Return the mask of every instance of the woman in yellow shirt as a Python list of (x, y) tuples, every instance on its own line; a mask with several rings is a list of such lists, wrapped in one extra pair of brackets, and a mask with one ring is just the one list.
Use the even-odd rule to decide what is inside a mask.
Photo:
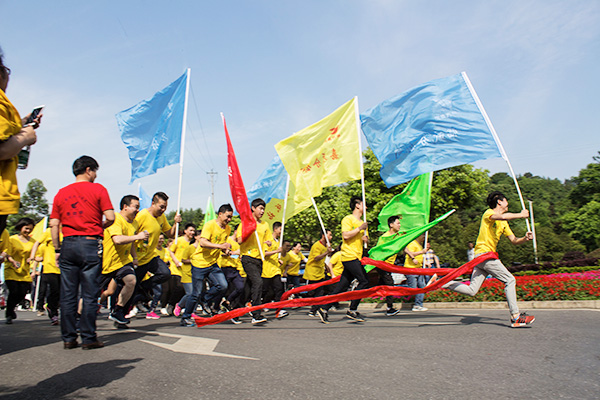
[(16, 173), (18, 162), (18, 155), (23, 147), (36, 143), (36, 136), (35, 129), (39, 126), (41, 115), (25, 126), (22, 126), (27, 122), (29, 115), (22, 119), (16, 109), (8, 99), (5, 94), (8, 84), (11, 70), (4, 65), (2, 50), (0, 50), (0, 234), (4, 231), (6, 227), (7, 216), (18, 212), (20, 200), (20, 195), (17, 184)]
[(306, 257), (301, 253), (302, 245), (297, 241), (292, 248), (292, 251), (288, 252), (289, 262), (284, 267), (283, 277), (287, 277), (288, 289), (294, 288), (300, 286), (300, 279), (299, 274), (300, 266), (301, 262), (306, 260)]
[(32, 275), (30, 269), (30, 255), (35, 241), (29, 236), (34, 227), (34, 221), (29, 218), (21, 218), (14, 227), (19, 233), (10, 237), (7, 253), (6, 260), (4, 264), (5, 274), (5, 282), (9, 292), (5, 314), (7, 324), (12, 324), (12, 320), (17, 318), (15, 311), (16, 306), (23, 300), (28, 292), (31, 288), (32, 280)]

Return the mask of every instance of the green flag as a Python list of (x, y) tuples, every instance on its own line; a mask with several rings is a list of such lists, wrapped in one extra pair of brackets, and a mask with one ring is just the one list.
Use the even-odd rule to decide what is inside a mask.
[[(383, 261), (392, 256), (398, 253), (412, 241), (435, 225), (443, 220), (453, 213), (456, 210), (451, 210), (435, 220), (427, 224), (413, 228), (405, 232), (404, 230), (400, 231), (405, 233), (389, 236), (384, 236), (380, 237), (376, 246), (369, 251), (369, 256), (371, 259)], [(367, 264), (364, 269), (368, 272), (376, 267)]]
[(432, 172), (420, 175), (412, 180), (401, 193), (397, 195), (383, 207), (378, 217), (379, 223), (378, 230), (384, 232), (389, 229), (387, 222), (389, 217), (394, 216), (399, 216), (401, 221), (402, 231), (407, 231), (413, 228), (422, 226), (429, 222), (431, 195), (431, 186)]
[(208, 199), (205, 214), (204, 220), (204, 224), (216, 218), (216, 214), (213, 205), (211, 201), (211, 197), (209, 195)]

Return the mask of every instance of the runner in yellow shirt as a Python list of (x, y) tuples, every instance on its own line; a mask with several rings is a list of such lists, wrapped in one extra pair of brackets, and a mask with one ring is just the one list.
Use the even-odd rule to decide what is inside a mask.
[(185, 269), (186, 277), (189, 275), (191, 285), (191, 264), (189, 257), (185, 257), (188, 247), (194, 242), (196, 234), (196, 226), (191, 223), (187, 223), (184, 228), (182, 236), (179, 237), (177, 241), (172, 243), (165, 253), (169, 254), (171, 277), (167, 282), (163, 283), (163, 294), (161, 298), (161, 314), (166, 316), (171, 314), (186, 292), (182, 284), (182, 278)]
[[(164, 233), (168, 237), (175, 237), (176, 225), (182, 221), (181, 217), (178, 213), (174, 218), (175, 225), (171, 226), (167, 220), (164, 214), (167, 208), (169, 197), (163, 192), (156, 192), (152, 198), (152, 202), (150, 207), (139, 212), (135, 219), (138, 225), (140, 231), (148, 231), (149, 235), (148, 239), (137, 242), (138, 266), (135, 271), (137, 281), (136, 292), (140, 292), (140, 285), (147, 272), (151, 272), (153, 275), (150, 279), (150, 286), (154, 287), (168, 280), (171, 274), (167, 265), (156, 254), (155, 250), (157, 246), (160, 233)], [(148, 313), (152, 319), (160, 318), (151, 308)], [(135, 299), (136, 295), (131, 298)]]
[(12, 324), (13, 319), (18, 318), (15, 309), (18, 304), (25, 299), (26, 294), (31, 290), (32, 281), (30, 260), (31, 251), (35, 242), (30, 236), (30, 234), (34, 227), (34, 221), (30, 218), (22, 218), (16, 223), (15, 228), (19, 233), (10, 237), (6, 250), (7, 256), (4, 265), (4, 277), (6, 286), (9, 291), (5, 310), (6, 324)]
[[(271, 245), (265, 248), (265, 260), (264, 262), (261, 276), (263, 280), (263, 303), (269, 303), (273, 301), (277, 302), (281, 300), (281, 297), (284, 291), (280, 266), (279, 261), (279, 256), (282, 252), (282, 248), (279, 244), (279, 240), (282, 228), (282, 223), (277, 221), (273, 223), (273, 240)], [(290, 314), (283, 308), (276, 313), (276, 318), (284, 318)]]
[[(262, 280), (261, 276), (263, 266), (264, 246), (270, 246), (272, 241), (272, 234), (267, 221), (260, 221), (264, 213), (266, 204), (261, 198), (252, 200), (251, 205), (252, 216), (256, 221), (256, 232), (249, 236), (246, 241), (242, 242), (242, 229), (243, 223), (238, 226), (236, 239), (240, 244), (240, 248), (242, 265), (247, 275), (246, 285), (250, 287), (252, 305), (258, 305), (262, 304)], [(261, 311), (257, 310), (252, 313), (253, 318), (251, 322), (255, 325), (266, 323), (267, 319), (263, 317)]]
[[(209, 221), (203, 226), (198, 247), (191, 257), (192, 267), (192, 276), (193, 292), (186, 300), (185, 310), (181, 315), (180, 326), (196, 326), (195, 321), (190, 317), (200, 299), (213, 313), (218, 313), (222, 297), (227, 289), (227, 280), (218, 265), (218, 261), (222, 252), (229, 253), (232, 246), (226, 242), (232, 230), (229, 224), (233, 215), (233, 209), (230, 204), (223, 204), (218, 209), (217, 218)], [(205, 277), (208, 281), (210, 287), (201, 298)]]
[(147, 231), (138, 232), (138, 226), (135, 218), (139, 208), (139, 197), (132, 195), (125, 195), (120, 202), (120, 211), (115, 216), (115, 222), (104, 230), (103, 247), (103, 258), (100, 288), (105, 289), (101, 296), (101, 303), (107, 298), (117, 292), (117, 288), (120, 288), (115, 306), (109, 316), (110, 320), (122, 325), (127, 325), (131, 321), (125, 317), (126, 312), (125, 307), (133, 294), (136, 286), (136, 278), (135, 267), (138, 262), (135, 246), (136, 240), (146, 240), (150, 236)]
[[(37, 307), (38, 311), (44, 310), (44, 298), (47, 298), (47, 304), (48, 316), (51, 321), (51, 325), (59, 325), (59, 320), (58, 315), (60, 296), (60, 270), (56, 264), (56, 255), (54, 247), (52, 243), (50, 228), (47, 228), (33, 247), (32, 253), (36, 252), (34, 261), (42, 263), (42, 267), (40, 283), (40, 290), (38, 296), (38, 303)], [(37, 270), (34, 264), (34, 270)], [(44, 291), (45, 287), (48, 290)]]
[(283, 267), (283, 277), (287, 278), (288, 290), (300, 286), (300, 279), (299, 275), (300, 267), (301, 263), (306, 261), (306, 257), (302, 253), (302, 246), (300, 242), (295, 242), (290, 252), (287, 252), (286, 263)]
[[(228, 254), (222, 253), (218, 263), (227, 280), (229, 291), (222, 306), (226, 311), (230, 311), (235, 308), (240, 308), (243, 304), (243, 298), (246, 274), (243, 269), (240, 258), (240, 246), (235, 239), (236, 234), (235, 232), (226, 240), (231, 246), (230, 252)], [(243, 322), (237, 317), (232, 319), (233, 324), (239, 324)], [(235, 231), (236, 227), (232, 230)]]
[[(401, 225), (399, 216), (392, 216), (388, 218), (388, 230), (381, 237), (399, 236), (400, 225)], [(379, 285), (394, 286), (394, 281), (390, 272), (384, 270), (379, 268), (375, 268), (379, 275)], [(392, 316), (397, 315), (400, 311), (399, 309), (395, 309), (394, 306), (393, 296), (387, 296), (386, 299), (387, 308), (386, 312), (386, 316)], [(398, 254), (391, 256), (385, 260), (387, 263), (394, 264)]]
[[(344, 268), (342, 275), (332, 294), (337, 294), (342, 292), (348, 290), (350, 283), (356, 278), (359, 283), (355, 290), (366, 289), (369, 285), (367, 275), (360, 261), (363, 253), (363, 243), (368, 243), (367, 228), (368, 224), (360, 219), (366, 210), (366, 206), (360, 197), (354, 196), (350, 200), (349, 204), (351, 213), (342, 219), (341, 226), (342, 236), (343, 242), (341, 248), (341, 257)], [(364, 322), (364, 318), (357, 310), (360, 299), (351, 301), (346, 317), (358, 322)], [(332, 307), (331, 303), (318, 309), (317, 313), (323, 323), (328, 323), (328, 310)]]
[[(310, 251), (303, 276), (306, 281), (307, 285), (320, 282), (325, 280), (325, 270), (328, 269), (329, 275), (333, 277), (333, 273), (328, 263), (326, 263), (326, 257), (332, 254), (333, 250), (329, 244), (333, 238), (331, 230), (326, 230), (327, 238), (323, 233), (321, 239), (313, 244)], [(308, 297), (319, 297), (324, 295), (325, 287), (322, 286), (308, 293)], [(315, 314), (320, 307), (320, 305), (312, 305), (308, 316), (315, 316)]]
[[(529, 217), (529, 211), (523, 210), (519, 213), (508, 213), (508, 200), (501, 192), (495, 191), (488, 195), (487, 202), (489, 209), (485, 211), (482, 217), (478, 236), (475, 248), (475, 257), (484, 253), (496, 251), (497, 244), (501, 236), (505, 234), (511, 243), (517, 245), (533, 239), (533, 235), (528, 231), (524, 237), (516, 238), (509, 226), (508, 221)], [(524, 327), (534, 322), (535, 317), (519, 312), (516, 295), (516, 281), (514, 277), (506, 268), (499, 259), (491, 259), (479, 264), (474, 267), (469, 285), (453, 281), (443, 286), (466, 295), (475, 296), (488, 274), (504, 283), (506, 297), (511, 317), (510, 323), (512, 328)]]

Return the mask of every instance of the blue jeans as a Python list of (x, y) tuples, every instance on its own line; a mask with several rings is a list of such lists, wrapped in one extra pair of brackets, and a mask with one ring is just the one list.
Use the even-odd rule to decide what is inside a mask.
[[(406, 286), (410, 288), (424, 288), (426, 284), (425, 280), (425, 276), (421, 275), (406, 275), (407, 281)], [(423, 306), (424, 294), (423, 293), (415, 295), (414, 306)]]
[(181, 308), (185, 308), (186, 303), (188, 298), (192, 293), (193, 289), (193, 285), (190, 281), (189, 283), (181, 283), (184, 290), (185, 294), (180, 300), (178, 303)]
[(97, 341), (96, 327), (97, 302), (100, 292), (99, 280), (102, 266), (102, 238), (90, 239), (84, 236), (68, 236), (63, 239), (59, 260), (59, 265), (61, 272), (61, 287), (60, 298), (61, 326), (62, 338), (64, 342), (71, 342), (77, 340), (77, 321), (78, 295), (80, 287), (83, 304), (79, 325), (83, 344), (88, 344)]
[(192, 313), (194, 312), (198, 302), (198, 299), (202, 291), (204, 283), (204, 279), (207, 278), (210, 286), (210, 288), (205, 294), (203, 301), (208, 304), (209, 304), (213, 301), (220, 299), (227, 289), (227, 281), (223, 273), (216, 263), (208, 267), (202, 268), (192, 267), (192, 281), (193, 287), (192, 294), (188, 296), (185, 305), (185, 311), (181, 316), (181, 318), (190, 318)]

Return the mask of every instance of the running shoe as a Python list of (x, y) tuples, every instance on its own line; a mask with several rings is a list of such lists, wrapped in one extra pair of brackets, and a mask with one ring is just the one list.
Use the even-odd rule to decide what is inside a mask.
[(280, 319), (281, 319), (288, 316), (290, 314), (287, 311), (282, 309), (283, 310), (280, 310), (276, 313), (275, 318)]
[(129, 319), (134, 318), (135, 318), (138, 312), (138, 311), (137, 307), (134, 306), (126, 316), (125, 314), (125, 318)]
[(161, 308), (160, 312), (162, 316), (169, 316), (169, 313), (166, 307), (162, 307), (164, 308)]
[(37, 316), (40, 317), (45, 315), (45, 312), (42, 310), (38, 310), (37, 312)]
[(13, 322), (12, 323), (13, 318), (11, 316), (7, 316), (9, 317), (6, 317), (6, 324), (12, 324)]
[(320, 309), (317, 309), (316, 314), (320, 319), (322, 323), (327, 324), (329, 324), (327, 311), (322, 308), (318, 308)]
[(59, 325), (59, 320), (58, 316), (53, 316), (51, 319), (51, 325), (54, 326)]
[(364, 322), (365, 320), (363, 316), (357, 311), (354, 311), (351, 310), (347, 311), (346, 317), (353, 320), (357, 322)]
[(315, 312), (309, 311), (308, 314), (309, 317), (316, 317), (316, 313)]
[(160, 319), (160, 316), (153, 311), (151, 311), (147, 313), (145, 318), (147, 319), (151, 319), (156, 320)]
[(108, 318), (111, 320), (120, 324), (126, 324), (130, 323), (130, 319), (125, 318), (123, 311), (121, 309), (113, 311)]
[(511, 318), (511, 327), (514, 328), (524, 327), (528, 325), (529, 325), (535, 321), (535, 317), (530, 315), (526, 315), (528, 314), (524, 312), (520, 314), (518, 318), (514, 319)]
[(243, 322), (238, 318), (240, 317), (235, 317), (231, 319), (232, 323), (238, 325), (236, 324), (240, 324)]
[(428, 308), (421, 306), (413, 306), (412, 309), (413, 312), (419, 312), (428, 311)]
[(195, 321), (191, 318), (182, 318), (180, 322), (180, 326), (191, 327), (197, 326), (196, 325)]
[(180, 304), (176, 304), (174, 309), (173, 314), (177, 317), (179, 317), (181, 313), (182, 310), (180, 306), (178, 305)]
[(267, 322), (267, 320), (266, 318), (262, 316), (257, 316), (259, 317), (253, 317), (252, 320), (252, 324), (254, 325), (258, 325), (263, 324)]
[(393, 308), (388, 308), (386, 312), (386, 316), (392, 316), (396, 315), (401, 312), (400, 311), (399, 309), (396, 309), (392, 307)]

